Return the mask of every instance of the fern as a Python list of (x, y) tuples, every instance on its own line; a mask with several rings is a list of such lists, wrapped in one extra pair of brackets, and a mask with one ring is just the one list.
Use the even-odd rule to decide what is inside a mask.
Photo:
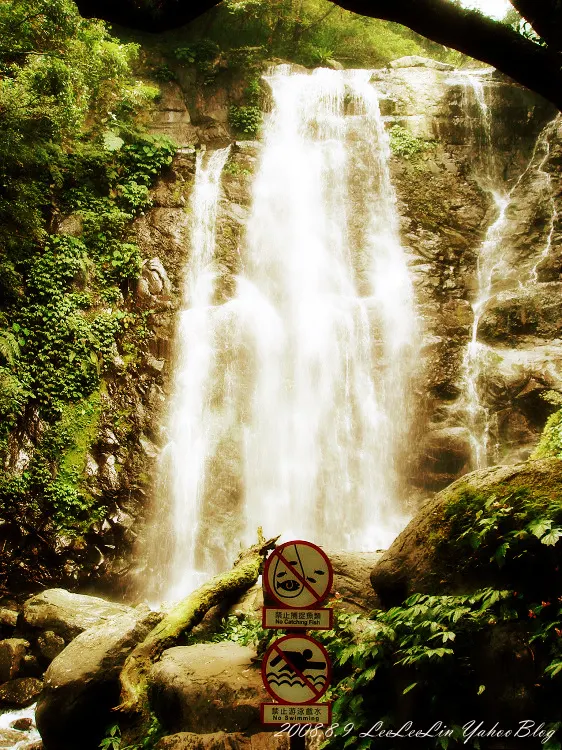
[(13, 366), (20, 354), (20, 342), (14, 333), (10, 331), (3, 331), (0, 335), (0, 355), (3, 359), (6, 365)]

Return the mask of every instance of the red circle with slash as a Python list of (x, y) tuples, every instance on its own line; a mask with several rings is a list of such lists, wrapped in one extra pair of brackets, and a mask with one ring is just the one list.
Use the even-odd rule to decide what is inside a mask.
[[(322, 645), (307, 635), (288, 635), (279, 639), (270, 646), (263, 657), (262, 666), (262, 678), (265, 689), (274, 700), (284, 705), (315, 703), (325, 694), (330, 685), (332, 670), (329, 654)], [(317, 674), (310, 674), (311, 670)]]
[(333, 581), (333, 570), (329, 559), (321, 548), (307, 541), (297, 540), (285, 543), (275, 548), (267, 560), (264, 569), (263, 580), (266, 591), (275, 601), (283, 607), (302, 609), (314, 608), (325, 599), (331, 589)]

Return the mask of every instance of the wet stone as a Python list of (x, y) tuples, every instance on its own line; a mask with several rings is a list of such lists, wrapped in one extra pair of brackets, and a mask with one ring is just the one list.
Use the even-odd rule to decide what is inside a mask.
[(63, 638), (52, 631), (47, 631), (38, 637), (37, 642), (38, 647), (41, 654), (47, 661), (51, 662), (65, 647), (65, 642)]
[(42, 689), (43, 684), (41, 680), (31, 677), (26, 678), (17, 678), (5, 683), (0, 686), (0, 705), (4, 704), (9, 706), (24, 707), (31, 705), (36, 700)]
[(17, 623), (18, 616), (18, 612), (14, 610), (6, 608), (0, 607), (0, 626), (15, 628)]
[(33, 722), (31, 718), (27, 717), (22, 717), (13, 722), (10, 726), (13, 729), (21, 731), (29, 731), (33, 726)]
[(0, 750), (13, 750), (17, 743), (22, 741), (22, 737), (21, 732), (13, 729), (0, 729)]
[(29, 643), (22, 639), (13, 638), (0, 641), (0, 683), (6, 682), (16, 677), (19, 672), (23, 660), (29, 647)]

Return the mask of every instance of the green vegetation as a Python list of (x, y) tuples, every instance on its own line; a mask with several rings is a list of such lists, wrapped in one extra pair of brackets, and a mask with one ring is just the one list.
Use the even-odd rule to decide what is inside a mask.
[(245, 51), (255, 58), (268, 59), (278, 57), (309, 66), (327, 65), (332, 58), (340, 61), (347, 67), (380, 67), (397, 58), (408, 55), (430, 56), (444, 61), (456, 63), (463, 59), (461, 55), (429, 40), (399, 25), (356, 15), (323, 0), (226, 0), (182, 30), (182, 36), (187, 36), (188, 43), (184, 59), (198, 65), (208, 66), (213, 64), (209, 55), (211, 42), (219, 46), (223, 57), (238, 58), (238, 64)]
[[(559, 715), (557, 700), (560, 646), (556, 629), (562, 625), (560, 603), (542, 603), (530, 609), (522, 596), (513, 592), (483, 589), (469, 596), (431, 596), (416, 594), (405, 601), (403, 605), (384, 612), (375, 612), (369, 620), (356, 615), (339, 615), (335, 630), (319, 635), (334, 659), (336, 683), (329, 697), (334, 700), (334, 720), (338, 725), (328, 743), (329, 748), (343, 748), (350, 745), (347, 728), (351, 723), (367, 732), (379, 721), (396, 730), (404, 723), (399, 707), (407, 705), (407, 718), (420, 726), (428, 728), (435, 722), (442, 721), (451, 732), (451, 736), (438, 736), (427, 739), (427, 747), (444, 748), (462, 746), (462, 727), (473, 715), (482, 715), (487, 698), (486, 676), (494, 681), (494, 674), (486, 671), (485, 659), (478, 664), (478, 652), (490, 637), (493, 630), (509, 632), (514, 623), (530, 625), (527, 637), (537, 660), (541, 659), (543, 674), (540, 685), (545, 723)], [(366, 736), (356, 746), (360, 748), (378, 747), (380, 741)], [(544, 746), (553, 749), (561, 746), (554, 738)], [(480, 747), (477, 739), (471, 747)], [(552, 732), (559, 727), (551, 724)], [(405, 698), (411, 691), (412, 699)]]
[(104, 378), (121, 346), (126, 346), (136, 314), (120, 308), (141, 268), (140, 250), (129, 238), (129, 222), (149, 205), (149, 187), (176, 150), (170, 142), (147, 137), (135, 124), (136, 115), (159, 91), (136, 80), (131, 69), (139, 49), (111, 38), (103, 23), (81, 19), (71, 0), (11, 0), (0, 5), (0, 172), (0, 385), (0, 453), (5, 459), (11, 430), (32, 418), (42, 426), (24, 470), (9, 472), (0, 480), (0, 509), (4, 517), (37, 521), (44, 514), (60, 527), (81, 532), (103, 512), (83, 489), (80, 480), (87, 452), (96, 435)]
[[(449, 582), (449, 572), (461, 573), (452, 589), (473, 593), (415, 594), (388, 611), (376, 610), (368, 617), (338, 612), (333, 630), (314, 634), (330, 652), (334, 668), (333, 683), (325, 699), (333, 701), (334, 727), (329, 732), (326, 747), (340, 750), (347, 747), (395, 749), (392, 739), (369, 736), (369, 729), (381, 721), (386, 729), (398, 729), (407, 721), (426, 729), (436, 722), (443, 722), (450, 734), (426, 738), (428, 748), (480, 747), (477, 737), (463, 745), (463, 725), (472, 719), (503, 710), (509, 701), (517, 717), (522, 695), (534, 703), (533, 720), (544, 721), (552, 736), (543, 746), (552, 750), (559, 750), (562, 721), (559, 697), (562, 674), (562, 581), (559, 570), (562, 541), (562, 499), (548, 488), (549, 475), (526, 478), (531, 489), (515, 486), (516, 479), (496, 483), (494, 490), (473, 491), (467, 484), (454, 489), (441, 517), (436, 519), (435, 532), (427, 541), (435, 550), (434, 563), (440, 587)], [(264, 631), (256, 619), (231, 617), (224, 621), (223, 630), (214, 638), (257, 647), (260, 655), (280, 633)]]
[(411, 134), (409, 130), (399, 125), (394, 125), (389, 129), (390, 145), (391, 151), (397, 156), (413, 161), (422, 154), (435, 146), (434, 142), (418, 138)]
[(461, 565), (471, 566), (495, 562), (500, 567), (512, 560), (518, 560), (532, 554), (536, 556), (541, 549), (540, 545), (552, 548), (562, 537), (562, 498), (532, 493), (525, 489), (508, 490), (504, 493), (478, 494), (467, 489), (459, 491), (455, 500), (448, 505), (445, 512), (445, 522), (439, 533), (444, 537), (440, 543), (440, 549)]
[(220, 54), (220, 48), (216, 43), (208, 39), (202, 39), (183, 47), (178, 47), (175, 51), (175, 56), (177, 60), (185, 64), (194, 64), (197, 70), (201, 75), (202, 84), (207, 85), (213, 83), (216, 77), (217, 71), (216, 61)]
[(558, 410), (551, 414), (546, 423), (542, 434), (538, 444), (532, 456), (533, 459), (552, 457), (562, 459), (562, 395), (554, 391), (549, 391), (542, 397), (547, 401), (553, 405), (559, 407)]
[(113, 725), (106, 730), (106, 734), (99, 745), (100, 750), (153, 750), (157, 743), (164, 733), (162, 728), (156, 716), (152, 715), (149, 724), (146, 734), (140, 742), (124, 746), (120, 727), (117, 723)]
[[(375, 610), (369, 617), (337, 612), (333, 630), (314, 634), (330, 653), (334, 669), (332, 686), (324, 699), (333, 701), (333, 723), (324, 746), (338, 750), (351, 746), (364, 749), (376, 747), (391, 748), (393, 743), (369, 735), (369, 729), (381, 721), (386, 729), (398, 730), (406, 719), (426, 729), (440, 720), (452, 734), (426, 738), (428, 748), (451, 748), (463, 746), (463, 724), (486, 710), (487, 693), (496, 687), (485, 683), (495, 679), (494, 671), (487, 671), (487, 659), (494, 656), (493, 649), (479, 662), (479, 652), (494, 633), (524, 633), (524, 640), (538, 665), (538, 687), (542, 702), (541, 715), (552, 734), (562, 726), (552, 720), (559, 716), (558, 696), (562, 677), (562, 607), (559, 600), (535, 602), (513, 591), (484, 588), (470, 595), (433, 596), (417, 594), (408, 598), (401, 606), (385, 611)], [(257, 646), (261, 655), (281, 633), (263, 630), (256, 619), (230, 617), (224, 623), (224, 630), (213, 639)], [(561, 746), (554, 736), (543, 746), (555, 750)], [(468, 747), (479, 748), (478, 739)]]
[(229, 122), (235, 133), (242, 134), (248, 136), (257, 136), (262, 120), (262, 113), (260, 108), (256, 106), (231, 106), (229, 110)]
[(281, 631), (274, 633), (263, 628), (260, 620), (249, 617), (239, 617), (232, 615), (223, 620), (221, 629), (212, 639), (213, 642), (229, 641), (242, 646), (249, 646), (260, 647), (260, 651), (265, 651), (268, 646), (271, 639), (277, 639)]

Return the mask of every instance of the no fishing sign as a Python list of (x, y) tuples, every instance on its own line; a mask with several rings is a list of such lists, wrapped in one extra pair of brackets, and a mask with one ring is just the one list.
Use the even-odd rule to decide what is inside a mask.
[(275, 641), (266, 652), (262, 664), (262, 679), (267, 692), (277, 703), (261, 704), (262, 723), (274, 725), (287, 724), (329, 724), (331, 720), (331, 704), (317, 702), (328, 691), (331, 675), (331, 662), (326, 649), (312, 638), (298, 630), (311, 629), (328, 629), (332, 627), (333, 611), (320, 606), (331, 590), (333, 579), (333, 569), (327, 556), (320, 548), (309, 542), (299, 540), (285, 543), (276, 548), (267, 560), (263, 575), (263, 587), (271, 599), (278, 603), (279, 608), (263, 607), (263, 626), (267, 628), (283, 628), (294, 632)]
[(298, 540), (280, 545), (272, 553), (266, 562), (263, 575), (263, 583), (266, 592), (281, 608), (263, 607), (263, 628), (302, 628), (318, 630), (332, 628), (333, 614), (332, 609), (318, 608), (329, 593), (333, 582), (333, 570), (328, 557), (319, 547), (309, 542)]

